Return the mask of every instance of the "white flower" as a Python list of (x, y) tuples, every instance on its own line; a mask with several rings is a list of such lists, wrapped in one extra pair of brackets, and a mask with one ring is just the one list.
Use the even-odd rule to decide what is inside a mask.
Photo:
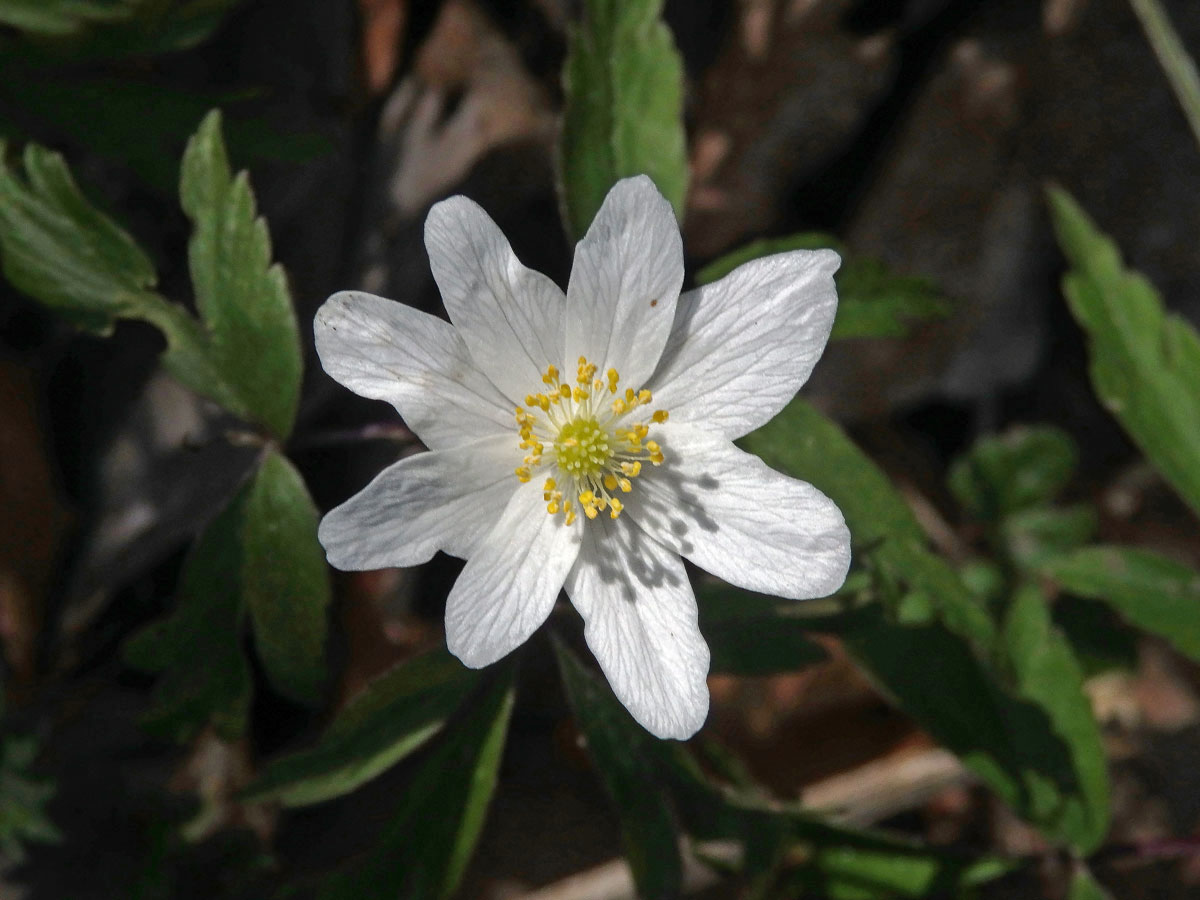
[(732, 584), (793, 599), (825, 596), (842, 585), (849, 563), (849, 535), (838, 507), (811, 485), (779, 474), (730, 442), (772, 419), (806, 381), (829, 336), (837, 304), (833, 276), (840, 260), (833, 251), (796, 251), (750, 261), (721, 280), (682, 295), (683, 250), (672, 208), (644, 175), (615, 185), (577, 249), (566, 296), (550, 279), (520, 264), (502, 233), (481, 208), (462, 196), (439, 202), (429, 213), (424, 234), (432, 268), (452, 324), (395, 302), (351, 290), (333, 295), (316, 315), (316, 345), (326, 372), (360, 395), (389, 401), (430, 450), (396, 462), (321, 521), (320, 538), (333, 566), (354, 570), (417, 565), (439, 550), (468, 560), (446, 602), (448, 649), (471, 668), (492, 664), (523, 643), (546, 619), (563, 587), (585, 621), (585, 638), (618, 697), (642, 725), (659, 737), (687, 738), (707, 718), (709, 650), (697, 627), (697, 606), (680, 555)]

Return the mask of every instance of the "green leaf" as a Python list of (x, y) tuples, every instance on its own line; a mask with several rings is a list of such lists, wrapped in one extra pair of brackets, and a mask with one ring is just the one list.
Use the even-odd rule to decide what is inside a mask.
[(1200, 661), (1200, 573), (1186, 566), (1147, 551), (1113, 546), (1097, 546), (1078, 550), (1066, 556), (1050, 560), (1043, 565), (1042, 570), (1068, 593), (1105, 602), (1134, 626), (1163, 638), (1189, 658)]
[(242, 528), (243, 552), (242, 590), (253, 628), (257, 652), (273, 685), (283, 694), (303, 703), (318, 701), (326, 677), (325, 646), (331, 589), (324, 553), (317, 539), (318, 513), (300, 474), (285, 457), (271, 451), (266, 455), (252, 483)]
[(708, 839), (732, 839), (744, 844), (747, 874), (754, 875), (764, 870), (750, 863), (755, 858), (773, 858), (790, 843), (798, 852), (787, 856), (803, 860), (782, 872), (771, 896), (799, 896), (803, 890), (822, 897), (923, 897), (931, 894), (959, 896), (961, 891), (1001, 876), (1016, 867), (1014, 861), (992, 856), (972, 857), (929, 847), (922, 843), (883, 832), (853, 828), (824, 820), (798, 804), (776, 802), (758, 789), (718, 784), (702, 771), (685, 746), (660, 744), (656, 747), (661, 776), (668, 786), (690, 832)]
[(754, 241), (712, 262), (696, 275), (696, 284), (705, 284), (719, 279), (743, 263), (768, 255), (802, 249), (833, 248), (843, 255), (843, 263), (835, 277), (839, 298), (838, 309), (830, 339), (904, 337), (909, 333), (911, 322), (947, 316), (951, 310), (950, 304), (930, 281), (924, 278), (897, 275), (876, 259), (848, 256), (844, 247), (833, 235), (817, 232), (807, 232), (786, 237)]
[(564, 112), (559, 154), (559, 190), (568, 231), (577, 239), (585, 233), (610, 188), (621, 178), (647, 173), (672, 205), (678, 218), (682, 218), (688, 178), (688, 168), (683, 120), (683, 66), (669, 30), (661, 21), (662, 0), (585, 0), (582, 22), (570, 29), (567, 61), (564, 68)]
[(151, 290), (157, 281), (152, 264), (131, 237), (83, 198), (61, 156), (31, 144), (25, 149), (23, 178), (3, 164), (4, 147), (0, 143), (0, 247), (5, 275), (16, 287), (52, 307), (77, 326), (107, 335), (118, 318), (142, 319), (160, 328), (168, 341), (163, 363), (180, 382), (244, 419), (264, 425), (280, 439), (289, 434), (298, 401), (301, 370), (298, 330), (282, 270), (270, 264), (270, 245), (265, 223), (255, 217), (254, 201), (245, 174), (232, 178), (221, 139), (219, 113), (207, 117), (185, 153), (182, 190), (185, 208), (196, 225), (189, 251), (193, 281), (203, 325)]
[[(299, 399), (301, 364), (298, 328), (282, 267), (271, 264), (270, 240), (265, 222), (256, 216), (255, 201), (245, 172), (233, 178), (222, 139), (220, 112), (214, 111), (206, 117), (188, 145), (183, 158), (180, 192), (183, 209), (192, 221), (194, 230), (189, 247), (190, 270), (198, 309), (206, 327), (208, 340), (206, 350), (223, 379), (222, 385), (209, 387), (231, 411), (267, 426), (280, 438), (289, 435)], [(181, 381), (200, 391), (186, 360), (175, 359), (172, 371)]]
[(182, 742), (190, 739), (210, 722), (220, 736), (230, 741), (243, 735), (247, 724), (252, 690), (251, 670), (241, 648), (244, 607), (241, 580), (243, 560), (242, 532), (248, 501), (254, 485), (246, 484), (224, 511), (203, 531), (185, 561), (174, 611), (169, 617), (150, 624), (126, 643), (124, 657), (132, 667), (162, 674), (143, 724), (151, 732)]
[(1065, 487), (1073, 475), (1077, 464), (1077, 452), (1073, 440), (1061, 428), (1044, 427), (1018, 427), (998, 436), (981, 439), (962, 457), (951, 466), (948, 482), (951, 490), (967, 512), (981, 521), (994, 522), (1018, 512), (1050, 504)]
[(126, 646), (126, 660), (137, 668), (164, 673), (145, 724), (152, 730), (185, 741), (210, 721), (223, 737), (233, 740), (245, 731), (251, 693), (251, 674), (242, 650), (243, 624), (248, 613), (255, 623), (258, 650), (271, 681), (282, 693), (301, 701), (316, 699), (325, 676), (324, 648), (329, 585), (316, 535), (316, 514), (298, 473), (275, 451), (268, 451), (254, 475), (201, 535), (185, 563), (175, 612), (134, 636)]
[(415, 751), (441, 730), (447, 719), (476, 685), (478, 675), (442, 650), (405, 662), (376, 678), (347, 704), (315, 745), (271, 762), (245, 793), (245, 800), (277, 800), (286, 806), (307, 806), (352, 792)]
[(1090, 338), (1090, 375), (1098, 397), (1161, 473), (1195, 512), (1200, 515), (1200, 335), (1182, 318), (1165, 312), (1159, 294), (1140, 273), (1125, 268), (1115, 244), (1100, 231), (1066, 191), (1052, 187), (1047, 194), (1059, 242), (1072, 267), (1064, 279), (1064, 290), (1074, 316)]
[(131, 18), (144, 0), (0, 0), (0, 25), (5, 25), (40, 36), (59, 37), (76, 34), (95, 24), (117, 22)]
[(599, 776), (616, 808), (620, 820), (623, 844), (640, 896), (648, 900), (676, 897), (680, 893), (682, 872), (675, 821), (663, 792), (656, 787), (653, 757), (646, 750), (652, 739), (633, 720), (607, 687), (584, 667), (569, 649), (556, 640), (555, 648), (567, 695)]
[(1005, 625), (1005, 634), (1019, 692), (1048, 713), (1054, 731), (1070, 751), (1071, 765), (1059, 773), (1048, 767), (1030, 779), (1030, 800), (1033, 820), (1041, 824), (1049, 833), (1065, 837), (1080, 854), (1091, 853), (1101, 844), (1108, 830), (1110, 813), (1107, 763), (1099, 729), (1083, 687), (1083, 672), (1070, 646), (1052, 622), (1046, 599), (1036, 586), (1026, 584), (1015, 592)]
[(1001, 523), (999, 532), (1009, 557), (1025, 571), (1034, 571), (1046, 560), (1069, 552), (1084, 545), (1093, 538), (1098, 527), (1097, 512), (1089, 505), (1081, 504), (1063, 508), (1034, 508), (1010, 515)]
[(866, 560), (877, 573), (895, 583), (921, 589), (930, 599), (934, 613), (954, 630), (982, 648), (992, 646), (996, 632), (990, 617), (948, 565), (928, 549), (925, 536), (903, 497), (894, 488), (886, 475), (855, 445), (836, 424), (800, 398), (794, 399), (774, 420), (739, 441), (745, 449), (761, 457), (770, 467), (814, 484), (838, 504), (850, 528), (859, 562)]
[(1085, 865), (1080, 862), (1074, 871), (1067, 895), (1067, 900), (1112, 900), (1112, 895), (1095, 878)]
[(450, 728), (429, 755), (402, 796), (399, 814), (385, 829), (375, 848), (353, 868), (329, 877), (317, 895), (323, 900), (360, 900), (365, 897), (448, 898), (454, 894), (477, 841), (496, 782), (514, 698), (512, 668), (507, 666), (503, 676)]
[(47, 814), (45, 807), (54, 795), (56, 789), (53, 780), (36, 777), (31, 770), (39, 749), (37, 739), (32, 736), (7, 735), (0, 743), (0, 856), (9, 866), (24, 859), (24, 846), (28, 843), (60, 843), (62, 836)]
[(129, 235), (87, 201), (77, 188), (62, 157), (36, 145), (26, 146), (23, 158), (24, 177), (10, 169), (4, 158), (4, 145), (0, 142), (0, 249), (3, 253), (3, 273), (14, 286), (51, 307), (77, 326), (99, 334), (109, 334), (117, 318), (143, 318), (152, 320), (169, 317), (167, 303), (152, 290), (157, 280), (153, 264)]
[(709, 583), (697, 590), (701, 629), (711, 648), (711, 672), (744, 676), (763, 676), (796, 670), (827, 660), (829, 653), (805, 634), (810, 628), (806, 617), (796, 614), (801, 605)]

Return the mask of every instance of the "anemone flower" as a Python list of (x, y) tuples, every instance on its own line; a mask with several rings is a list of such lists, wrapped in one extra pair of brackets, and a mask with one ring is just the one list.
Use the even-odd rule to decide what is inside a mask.
[(446, 601), (447, 646), (467, 667), (486, 667), (520, 646), (547, 618), (563, 588), (585, 622), (585, 638), (618, 698), (647, 730), (660, 737), (688, 738), (707, 718), (709, 650), (698, 628), (696, 601), (681, 556), (733, 585), (797, 600), (828, 595), (842, 585), (849, 563), (849, 534), (838, 507), (813, 486), (778, 473), (731, 442), (775, 417), (807, 379), (830, 334), (837, 301), (833, 277), (840, 259), (832, 250), (783, 252), (746, 263), (719, 281), (680, 295), (684, 273), (681, 237), (670, 205), (642, 175), (616, 183), (578, 246), (565, 296), (552, 280), (520, 264), (502, 232), (478, 205), (460, 195), (434, 205), (426, 219), (425, 243), (450, 322), (386, 299), (351, 290), (333, 295), (316, 314), (316, 344), (325, 371), (360, 396), (389, 401), (428, 449), (385, 468), (367, 487), (324, 517), (318, 533), (333, 566), (350, 570), (417, 565), (439, 550), (467, 560)]

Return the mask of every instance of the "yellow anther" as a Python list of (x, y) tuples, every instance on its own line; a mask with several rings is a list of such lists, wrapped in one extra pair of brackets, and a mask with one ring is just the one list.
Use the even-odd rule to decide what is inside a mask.
[(607, 490), (612, 491), (617, 488), (617, 480), (615, 476), (610, 473), (604, 475), (603, 481), (604, 485)]
[[(636, 435), (639, 440), (645, 440), (648, 435), (649, 429), (647, 425), (640, 423), (636, 425), (634, 430)], [(649, 448), (653, 450), (653, 447)]]
[(585, 505), (584, 508), (585, 515), (590, 519), (594, 519), (597, 517), (598, 513), (596, 506), (592, 505)]
[(557, 514), (560, 510), (559, 501), (555, 500), (548, 503), (547, 510), (549, 514), (553, 515)]
[(632, 388), (627, 388), (624, 395), (626, 403), (630, 405), (630, 406), (635, 405), (636, 395)]
[(646, 442), (646, 449), (652, 453), (656, 453), (660, 451), (660, 445), (655, 441), (651, 440)]
[(657, 423), (663, 423), (667, 421), (669, 416), (668, 411), (660, 409), (655, 411), (652, 416), (652, 420)]
[(545, 384), (552, 384), (558, 382), (559, 370), (553, 365), (549, 365), (542, 379)]
[(623, 415), (628, 411), (628, 407), (624, 400), (618, 398), (613, 401), (612, 406), (614, 414), (619, 415)]
[(617, 519), (624, 507), (620, 500), (614, 497), (610, 499), (609, 504), (611, 508), (610, 517), (612, 519)]
[(526, 467), (522, 466), (517, 468), (513, 471), (521, 483), (527, 483), (531, 478), (531, 471)]
[(576, 519), (576, 511), (569, 505), (567, 505), (565, 510), (566, 514), (565, 521), (566, 526), (572, 525)]
[(580, 403), (591, 395), (589, 393), (585, 388), (579, 387), (575, 387), (572, 393), (572, 398), (576, 403)]
[(642, 389), (637, 395), (639, 403), (643, 405), (650, 403), (652, 400), (652, 394), (650, 390), (646, 389)]
[(631, 492), (632, 488), (632, 482), (627, 478), (619, 478), (617, 482), (622, 492), (627, 493)]
[(530, 406), (534, 406), (538, 405), (537, 396), (531, 393), (526, 395), (525, 400), (526, 405)]
[(554, 490), (557, 486), (556, 480), (552, 477), (548, 477), (544, 484), (544, 490), (549, 491)]
[(621, 464), (622, 473), (632, 478), (636, 477), (640, 475), (641, 467), (641, 461), (626, 461)]

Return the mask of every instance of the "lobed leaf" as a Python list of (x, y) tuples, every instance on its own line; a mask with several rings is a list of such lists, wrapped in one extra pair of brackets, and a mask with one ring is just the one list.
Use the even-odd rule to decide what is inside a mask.
[[(180, 192), (183, 209), (194, 225), (189, 248), (189, 262), (196, 302), (207, 332), (207, 353), (224, 379), (220, 389), (228, 409), (269, 427), (279, 438), (289, 435), (298, 403), (302, 370), (298, 328), (284, 274), (279, 264), (272, 265), (270, 239), (265, 222), (256, 216), (255, 201), (245, 172), (233, 178), (221, 134), (220, 112), (213, 111), (206, 117), (186, 148), (182, 166)], [(185, 361), (176, 360), (173, 371), (182, 381), (199, 390)]]
[(1200, 661), (1200, 573), (1186, 566), (1145, 550), (1112, 546), (1094, 546), (1076, 550), (1069, 554), (1047, 560), (1041, 570), (1071, 594), (1104, 602), (1134, 626), (1163, 638), (1189, 658)]
[(657, 787), (652, 757), (647, 754), (644, 746), (651, 740), (643, 729), (637, 725), (607, 687), (592, 675), (569, 649), (556, 640), (555, 649), (567, 696), (599, 776), (617, 811), (621, 826), (623, 846), (641, 897), (651, 900), (676, 897), (681, 889), (682, 870), (676, 824), (664, 792)]
[(326, 677), (325, 646), (327, 635), (327, 610), (332, 596), (325, 555), (317, 539), (318, 512), (299, 473), (285, 457), (272, 451), (265, 456), (250, 486), (242, 528), (243, 564), (241, 587), (252, 625), (257, 652), (274, 687), (296, 701), (311, 703), (318, 700)]
[(865, 257), (847, 256), (845, 249), (835, 237), (821, 232), (806, 232), (786, 237), (756, 240), (715, 260), (697, 273), (696, 282), (702, 285), (718, 280), (743, 263), (768, 255), (796, 250), (834, 249), (843, 255), (843, 264), (835, 276), (840, 302), (830, 339), (902, 337), (908, 335), (912, 322), (947, 316), (951, 310), (951, 306), (933, 284), (924, 278), (897, 275), (877, 260)]
[(568, 232), (577, 239), (583, 236), (612, 185), (622, 178), (647, 173), (672, 205), (678, 218), (682, 218), (688, 178), (688, 168), (683, 120), (683, 65), (668, 28), (661, 22), (662, 0), (585, 0), (582, 20), (570, 29), (567, 61), (564, 68), (564, 111), (559, 153), (559, 192)]
[(1098, 397), (1159, 471), (1196, 513), (1200, 514), (1200, 335), (1180, 317), (1165, 312), (1160, 295), (1140, 273), (1126, 268), (1114, 243), (1101, 232), (1071, 196), (1058, 187), (1048, 191), (1051, 214), (1061, 247), (1071, 266), (1062, 284), (1073, 315), (1090, 338), (1090, 376)]
[(504, 667), (504, 673), (444, 736), (422, 764), (402, 797), (398, 813), (371, 852), (360, 863), (327, 878), (318, 893), (319, 900), (359, 900), (364, 897), (448, 898), (454, 894), (480, 833), (497, 779), (514, 698), (512, 667)]
[(315, 700), (325, 677), (324, 646), (330, 589), (321, 551), (316, 539), (316, 515), (300, 477), (275, 451), (268, 452), (258, 469), (231, 502), (203, 532), (185, 562), (175, 612), (137, 633), (125, 646), (126, 661), (138, 668), (162, 674), (146, 724), (150, 729), (181, 741), (190, 738), (209, 722), (227, 740), (241, 736), (246, 726), (251, 694), (251, 674), (242, 649), (243, 625), (248, 614), (254, 622), (258, 649), (269, 678), (280, 692), (300, 701)]
[(417, 750), (441, 730), (450, 716), (476, 684), (478, 676), (442, 650), (402, 663), (370, 682), (336, 717), (315, 746), (287, 755), (270, 763), (245, 793), (246, 800), (277, 800), (286, 806), (306, 806), (350, 793)]

